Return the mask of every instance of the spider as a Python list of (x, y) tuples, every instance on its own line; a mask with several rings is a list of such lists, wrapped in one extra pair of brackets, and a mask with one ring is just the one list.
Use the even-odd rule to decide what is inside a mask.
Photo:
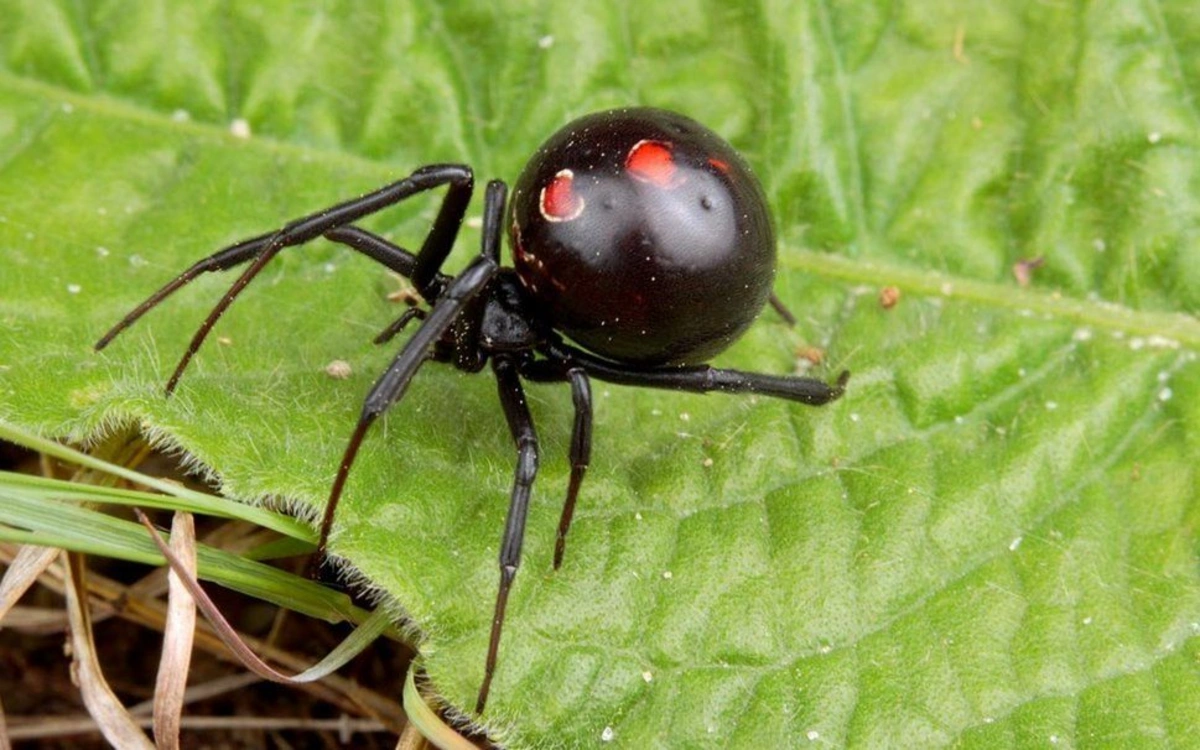
[[(580, 486), (590, 461), (593, 405), (590, 380), (679, 391), (754, 393), (818, 406), (842, 397), (850, 373), (843, 371), (833, 384), (807, 377), (766, 375), (712, 367), (704, 363), (740, 337), (769, 301), (786, 317), (791, 316), (771, 292), (776, 262), (775, 238), (763, 191), (745, 161), (721, 137), (687, 117), (657, 108), (630, 108), (591, 113), (566, 125), (544, 143), (517, 179), (509, 207), (505, 182), (492, 180), (484, 192), (481, 252), (455, 277), (442, 273), (473, 193), (473, 169), (461, 164), (432, 164), (380, 189), (289, 222), (281, 228), (241, 241), (195, 263), (136, 307), (94, 345), (98, 351), (165, 298), (204, 273), (249, 264), (200, 325), (166, 385), (168, 395), (221, 315), (272, 258), (284, 249), (324, 237), (363, 254), (411, 281), (429, 307), (411, 306), (375, 339), (385, 343), (415, 319), (421, 323), (369, 391), (336, 473), (322, 519), (316, 560), (322, 558), (347, 477), (369, 427), (401, 397), (423, 363), (432, 359), (474, 373), (490, 365), (518, 456), (499, 556), (500, 577), (476, 713), (483, 713), (496, 667), (507, 601), (519, 566), (529, 500), (539, 461), (539, 443), (521, 381), (569, 383), (575, 416), (569, 448), (570, 473), (553, 556), (554, 569), (560, 568)], [(438, 214), (416, 255), (353, 223), (417, 194), (445, 187)], [(501, 266), (500, 249), (506, 219), (514, 266)]]

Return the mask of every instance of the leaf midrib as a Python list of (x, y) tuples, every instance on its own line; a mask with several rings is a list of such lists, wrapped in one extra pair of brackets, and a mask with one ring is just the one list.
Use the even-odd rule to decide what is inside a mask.
[(787, 268), (849, 283), (878, 287), (883, 282), (913, 294), (974, 303), (1018, 314), (1042, 315), (1120, 334), (1154, 337), (1145, 343), (1148, 348), (1200, 348), (1200, 320), (1189, 314), (1139, 310), (1105, 300), (1086, 300), (1065, 296), (1056, 290), (1024, 289), (1012, 284), (976, 280), (944, 274), (926, 269), (811, 251), (791, 250), (780, 258), (781, 265)]

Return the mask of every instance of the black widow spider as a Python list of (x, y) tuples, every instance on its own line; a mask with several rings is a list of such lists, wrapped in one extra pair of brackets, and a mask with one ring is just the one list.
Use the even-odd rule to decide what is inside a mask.
[[(378, 190), (290, 222), (278, 230), (247, 239), (200, 260), (129, 313), (95, 344), (97, 350), (175, 291), (207, 271), (221, 271), (251, 262), (199, 327), (165, 387), (168, 395), (222, 313), (279, 251), (321, 237), (352, 248), (410, 280), (430, 308), (411, 307), (375, 339), (385, 343), (416, 317), (422, 323), (368, 393), (336, 475), (324, 512), (316, 555), (323, 556), (344, 484), (366, 432), (376, 418), (400, 398), (421, 365), (430, 358), (475, 373), (490, 362), (518, 457), (499, 557), (500, 580), (476, 713), (483, 712), (495, 669), (507, 600), (520, 560), (529, 497), (538, 466), (538, 440), (520, 380), (570, 383), (574, 406), (569, 481), (552, 563), (560, 567), (579, 488), (590, 458), (592, 413), (590, 377), (613, 383), (695, 392), (750, 392), (819, 406), (842, 396), (849, 372), (842, 372), (834, 385), (806, 377), (764, 375), (711, 367), (703, 363), (736, 340), (770, 301), (787, 316), (771, 293), (776, 261), (774, 235), (763, 191), (744, 160), (720, 137), (687, 117), (648, 107), (597, 112), (571, 122), (545, 142), (517, 180), (508, 223), (515, 267), (502, 268), (500, 257), (507, 188), (500, 180), (489, 181), (485, 192), (481, 252), (457, 277), (442, 274), (473, 191), (473, 174), (469, 165), (432, 164)], [(414, 195), (443, 185), (447, 189), (432, 227), (416, 255), (352, 223)]]

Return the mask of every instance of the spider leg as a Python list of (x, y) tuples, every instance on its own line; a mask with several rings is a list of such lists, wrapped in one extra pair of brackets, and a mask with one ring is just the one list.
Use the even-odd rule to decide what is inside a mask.
[(833, 385), (815, 378), (796, 376), (779, 376), (716, 368), (706, 365), (673, 368), (643, 369), (627, 367), (602, 359), (560, 341), (550, 341), (541, 348), (550, 359), (537, 362), (526, 368), (525, 376), (532, 380), (561, 380), (559, 373), (564, 363), (581, 368), (590, 376), (612, 383), (703, 393), (714, 391), (730, 393), (753, 393), (818, 406), (834, 401), (843, 396), (850, 372), (844, 370)]
[[(93, 347), (98, 351), (104, 349), (115, 337), (176, 291), (205, 273), (229, 270), (258, 256), (276, 233), (268, 233), (239, 242), (197, 262), (162, 287), (131, 311), (107, 332)], [(354, 225), (332, 229), (324, 235), (327, 239), (351, 247), (406, 278), (411, 278), (416, 262), (416, 255)], [(450, 278), (442, 275), (438, 279), (444, 284)]]
[(769, 297), (769, 303), (779, 316), (790, 326), (794, 327), (797, 323), (797, 319), (791, 311), (779, 298), (776, 294), (772, 291)]
[(557, 533), (553, 562), (553, 567), (557, 570), (561, 565), (565, 549), (566, 538), (572, 520), (580, 485), (590, 460), (592, 429), (592, 398), (589, 378), (583, 368), (575, 367), (568, 370), (566, 374), (571, 386), (575, 414), (569, 453), (571, 468), (567, 495), (563, 508)]
[(482, 290), (497, 270), (497, 265), (489, 258), (480, 255), (457, 277), (450, 283), (413, 336), (405, 344), (391, 364), (378, 379), (365, 399), (361, 414), (342, 459), (326, 505), (316, 555), (324, 556), (335, 512), (350, 469), (367, 430), (379, 415), (401, 398), (419, 368), (427, 359), (431, 348), (454, 323), (466, 302)]
[(521, 560), (521, 551), (531, 490), (538, 468), (538, 439), (516, 367), (510, 359), (499, 356), (492, 359), (492, 364), (497, 380), (499, 396), (517, 451), (517, 460), (506, 523), (499, 557), (500, 579), (491, 629), (484, 676), (476, 704), (476, 714), (483, 713), (496, 665), (499, 645), (509, 593)]
[(303, 244), (319, 236), (388, 207), (412, 195), (444, 185), (449, 186), (435, 221), (415, 259), (405, 251), (383, 253), (380, 257), (351, 243), (346, 243), (401, 273), (407, 270), (424, 296), (432, 300), (440, 290), (438, 271), (451, 249), (471, 195), (474, 180), (470, 168), (462, 165), (431, 165), (417, 170), (408, 177), (355, 199), (343, 202), (288, 223), (278, 231), (257, 236), (231, 246), (195, 264), (132, 311), (97, 342), (96, 349), (102, 349), (118, 334), (172, 293), (204, 272), (227, 269), (249, 260), (254, 260), (217, 303), (198, 329), (168, 382), (166, 392), (172, 392), (186, 367), (217, 321), (232, 302), (269, 261), (285, 247)]
[(249, 260), (257, 255), (274, 234), (268, 233), (239, 242), (197, 262), (158, 290), (131, 311), (115, 325), (106, 332), (94, 345), (94, 349), (98, 351), (104, 349), (116, 336), (169, 296), (205, 272), (226, 270)]
[(391, 364), (380, 376), (365, 399), (359, 419), (349, 441), (340, 464), (326, 504), (320, 529), (316, 558), (324, 558), (332, 524), (348, 474), (367, 431), (376, 418), (401, 398), (417, 371), (430, 355), (430, 351), (459, 318), (468, 313), (467, 304), (485, 288), (498, 269), (498, 248), (506, 189), (502, 182), (494, 181), (488, 184), (485, 197), (483, 235), (481, 253), (457, 276), (446, 285), (414, 334), (404, 345)]
[(410, 307), (403, 312), (397, 319), (390, 324), (373, 339), (373, 343), (378, 344), (382, 344), (389, 341), (405, 329), (409, 322), (414, 319), (425, 320), (427, 316), (425, 310), (417, 307)]
[(520, 363), (520, 375), (535, 382), (570, 382), (574, 409), (574, 420), (569, 451), (571, 470), (566, 498), (563, 507), (557, 532), (553, 566), (556, 570), (560, 567), (564, 556), (566, 539), (572, 520), (581, 483), (590, 462), (592, 434), (593, 402), (588, 371), (572, 362), (560, 359), (528, 360)]
[[(356, 250), (374, 259), (405, 278), (412, 279), (418, 258), (410, 252), (369, 231), (351, 224), (332, 229), (324, 234), (325, 238)], [(438, 272), (435, 277), (440, 289), (451, 281), (452, 277)]]
[[(326, 239), (346, 245), (372, 257), (381, 256), (389, 257), (400, 255), (407, 256), (408, 264), (403, 269), (391, 268), (406, 278), (412, 278), (416, 267), (417, 257), (379, 236), (353, 225), (347, 225), (330, 231), (325, 234)], [(405, 329), (408, 323), (414, 319), (425, 320), (425, 310), (413, 307), (403, 313), (373, 339), (373, 343), (382, 344), (389, 341)], [(443, 289), (453, 278), (442, 273), (435, 273), (434, 282), (438, 290)]]

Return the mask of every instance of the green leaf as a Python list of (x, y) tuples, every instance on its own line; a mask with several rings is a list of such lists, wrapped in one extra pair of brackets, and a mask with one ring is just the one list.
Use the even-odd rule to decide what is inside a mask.
[[(62, 493), (55, 488), (23, 488), (13, 476), (6, 472), (0, 474), (0, 504), (4, 509), (5, 527), (0, 528), (0, 540), (57, 547), (149, 564), (165, 565), (165, 560), (140, 524), (114, 518), (106, 514), (57, 499)], [(348, 597), (278, 569), (220, 550), (201, 545), (198, 553), (199, 577), (299, 612), (331, 621), (365, 620), (369, 614), (352, 607)]]
[[(384, 300), (397, 283), (363, 258), (323, 242), (281, 254), (228, 312), (170, 400), (161, 389), (199, 321), (233, 279), (213, 275), (180, 292), (98, 355), (89, 346), (131, 307), (198, 257), (438, 161), (468, 162), (481, 178), (514, 176), (542, 139), (573, 116), (614, 105), (651, 104), (684, 111), (728, 137), (759, 170), (773, 205), (781, 240), (777, 292), (802, 320), (791, 330), (769, 312), (717, 364), (776, 373), (795, 371), (798, 350), (813, 346), (854, 375), (844, 400), (819, 410), (762, 399), (674, 394), (599, 385), (594, 453), (562, 570), (551, 571), (554, 531), (564, 490), (572, 404), (563, 386), (529, 388), (544, 454), (485, 726), (510, 746), (742, 746), (1168, 746), (1200, 735), (1200, 405), (1200, 116), (1200, 20), (1188, 0), (1063, 5), (1034, 2), (862, 4), (540, 3), (40, 3), (0, 0), (0, 40), (0, 417), (45, 435), (83, 440), (132, 421), (213, 471), (235, 498), (284, 498), (310, 518), (320, 509), (366, 390), (396, 350), (369, 342), (398, 312)], [(431, 364), (367, 439), (348, 486), (332, 547), (414, 620), (434, 687), (466, 711), (480, 686), (514, 455), (490, 379)], [(437, 205), (429, 196), (366, 222), (408, 246), (418, 245)], [(448, 268), (476, 253), (480, 232), (469, 223)], [(1028, 289), (1017, 286), (1013, 265), (1038, 258)], [(323, 374), (335, 358), (352, 364), (346, 381)], [(876, 300), (885, 284), (903, 293), (893, 310)], [(250, 126), (248, 140), (230, 132), (238, 118)]]

